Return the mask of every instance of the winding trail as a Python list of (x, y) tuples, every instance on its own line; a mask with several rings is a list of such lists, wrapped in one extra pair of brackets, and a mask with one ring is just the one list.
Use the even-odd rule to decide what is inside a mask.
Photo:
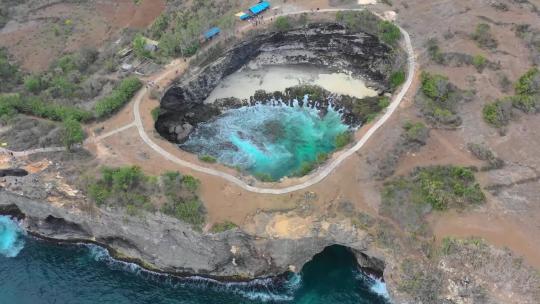
[[(395, 95), (392, 102), (384, 114), (362, 137), (355, 145), (347, 150), (340, 153), (338, 157), (326, 165), (320, 168), (306, 180), (299, 184), (281, 188), (264, 188), (250, 185), (238, 178), (222, 171), (206, 167), (181, 159), (167, 151), (151, 140), (144, 128), (140, 112), (140, 104), (143, 98), (148, 92), (148, 88), (143, 88), (135, 97), (135, 102), (133, 105), (133, 111), (135, 118), (135, 125), (141, 138), (148, 146), (168, 160), (174, 163), (198, 172), (222, 178), (238, 186), (247, 191), (263, 194), (270, 194), (279, 195), (293, 192), (304, 189), (318, 183), (328, 176), (335, 169), (348, 158), (363, 147), (372, 135), (388, 120), (398, 107), (411, 86), (414, 76), (416, 66), (416, 62), (412, 45), (409, 34), (402, 28), (400, 27), (403, 36), (403, 40), (408, 56), (408, 61), (407, 78), (399, 93)], [(323, 9), (315, 12), (317, 13), (346, 11), (357, 11), (363, 9)], [(311, 11), (301, 11), (272, 16), (271, 18), (282, 16), (295, 15), (306, 13), (316, 13)], [(166, 73), (156, 80), (159, 80), (166, 76)]]

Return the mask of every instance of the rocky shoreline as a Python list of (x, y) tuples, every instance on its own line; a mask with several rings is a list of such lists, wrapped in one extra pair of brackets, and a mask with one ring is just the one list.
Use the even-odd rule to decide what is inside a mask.
[[(336, 72), (347, 71), (365, 80), (368, 86), (377, 90), (381, 95), (390, 92), (388, 77), (398, 57), (390, 46), (383, 43), (375, 36), (365, 33), (352, 33), (343, 26), (335, 23), (313, 24), (306, 28), (295, 29), (285, 32), (274, 32), (260, 35), (238, 44), (227, 51), (219, 58), (192, 75), (188, 73), (175, 82), (165, 93), (160, 104), (160, 114), (154, 126), (159, 134), (168, 140), (177, 143), (182, 143), (199, 123), (205, 122), (229, 109), (253, 105), (255, 100), (241, 100), (232, 98), (205, 105), (205, 100), (224, 77), (232, 74), (246, 65), (266, 66), (277, 65), (307, 65), (321, 67)], [(345, 96), (334, 96), (334, 105), (344, 113), (344, 122), (352, 126), (358, 125), (362, 118), (354, 115), (351, 102), (339, 102)], [(332, 101), (324, 100), (311, 101), (308, 105), (324, 111)], [(257, 102), (275, 102), (275, 99), (257, 100)], [(293, 101), (281, 100), (290, 105)], [(277, 92), (268, 97), (276, 97)]]
[(251, 235), (237, 229), (214, 234), (206, 234), (193, 230), (189, 225), (164, 215), (147, 213), (142, 217), (129, 217), (121, 210), (110, 210), (96, 209), (89, 213), (31, 199), (2, 190), (0, 190), (0, 214), (12, 216), (21, 220), (25, 229), (31, 234), (50, 241), (76, 243), (91, 243), (107, 248), (112, 256), (119, 260), (135, 263), (146, 269), (157, 272), (179, 276), (187, 276), (196, 275), (224, 281), (246, 281), (262, 277), (278, 277), (289, 271), (300, 271), (303, 265), (326, 247), (337, 244), (350, 248), (358, 258), (359, 266), (382, 276), (385, 263), (379, 258), (370, 256), (370, 243), (368, 235), (364, 232), (353, 228), (343, 229), (343, 223), (332, 223), (330, 227), (325, 227), (328, 232), (299, 239), (282, 239)]

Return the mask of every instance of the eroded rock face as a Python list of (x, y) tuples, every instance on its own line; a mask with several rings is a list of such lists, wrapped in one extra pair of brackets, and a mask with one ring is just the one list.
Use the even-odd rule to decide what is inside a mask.
[[(155, 125), (158, 132), (169, 141), (180, 143), (190, 134), (183, 129), (176, 128), (188, 124), (194, 128), (200, 123), (208, 120), (220, 114), (225, 110), (250, 104), (241, 101), (231, 102), (223, 102), (219, 104), (204, 104), (203, 102), (218, 85), (223, 78), (235, 72), (248, 63), (252, 66), (285, 65), (310, 65), (325, 68), (334, 72), (349, 71), (363, 78), (370, 87), (377, 89), (381, 93), (390, 91), (386, 76), (395, 63), (395, 55), (390, 47), (380, 42), (377, 37), (364, 33), (350, 33), (340, 24), (314, 24), (307, 28), (296, 29), (286, 32), (276, 32), (257, 36), (235, 46), (213, 62), (194, 75), (185, 75), (166, 91), (161, 101), (161, 113)], [(326, 105), (320, 104), (321, 109)]]
[(117, 251), (123, 258), (127, 257), (157, 270), (179, 274), (198, 274), (225, 278), (246, 279), (264, 276), (279, 275), (291, 269), (299, 271), (305, 263), (327, 246), (341, 244), (349, 247), (358, 252), (365, 252), (369, 244), (368, 235), (342, 223), (329, 223), (314, 227), (304, 233), (288, 237), (279, 238), (265, 233), (247, 233), (237, 229), (215, 234), (204, 234), (193, 230), (189, 225), (164, 215), (147, 213), (144, 217), (128, 217), (122, 210), (107, 210), (97, 209), (90, 214), (77, 209), (66, 208), (12, 194), (4, 190), (0, 190), (0, 213), (4, 211), (24, 219), (25, 228), (29, 231), (54, 240), (89, 241), (96, 242)]

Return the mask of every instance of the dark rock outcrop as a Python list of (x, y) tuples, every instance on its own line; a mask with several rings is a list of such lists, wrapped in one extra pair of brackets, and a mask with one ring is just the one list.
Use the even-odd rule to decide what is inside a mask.
[(28, 173), (26, 170), (18, 168), (15, 168), (11, 169), (0, 169), (0, 177), (12, 176), (16, 177), (20, 177), (28, 175)]
[[(364, 33), (354, 33), (347, 31), (343, 25), (331, 24), (312, 24), (307, 28), (295, 29), (285, 32), (276, 32), (260, 35), (239, 44), (227, 51), (219, 58), (194, 74), (187, 74), (180, 79), (166, 91), (161, 101), (161, 111), (155, 126), (159, 134), (170, 141), (180, 143), (184, 141), (192, 130), (201, 122), (205, 122), (218, 115), (226, 109), (247, 105), (245, 102), (240, 102), (213, 104), (204, 104), (204, 101), (217, 86), (223, 78), (235, 72), (248, 63), (253, 62), (260, 65), (309, 65), (327, 68), (332, 71), (349, 71), (363, 78), (369, 86), (375, 88), (380, 92), (385, 92), (389, 91), (387, 76), (395, 61), (395, 55), (391, 47), (384, 44), (375, 36)], [(321, 104), (316, 106), (325, 107)]]
[[(50, 239), (64, 241), (84, 241), (99, 244), (108, 248), (120, 258), (138, 263), (154, 270), (177, 274), (195, 274), (228, 279), (249, 279), (257, 277), (279, 275), (291, 269), (298, 271), (315, 255), (328, 246), (338, 244), (352, 248), (356, 252), (365, 252), (369, 246), (369, 236), (356, 230), (344, 229), (342, 223), (331, 224), (322, 232), (317, 232), (297, 238), (280, 238), (252, 235), (237, 229), (215, 234), (204, 234), (194, 230), (187, 224), (164, 215), (147, 213), (142, 217), (129, 217), (121, 210), (110, 210), (97, 209), (90, 213), (34, 200), (0, 189), (0, 214), (5, 213), (14, 215), (23, 220), (24, 227), (31, 233)], [(363, 262), (365, 266), (380, 265), (369, 261), (368, 255), (364, 255)]]

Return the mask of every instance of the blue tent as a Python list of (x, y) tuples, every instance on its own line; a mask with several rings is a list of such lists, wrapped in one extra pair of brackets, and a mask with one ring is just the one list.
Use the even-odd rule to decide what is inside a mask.
[(205, 39), (207, 39), (207, 40), (212, 38), (218, 34), (220, 33), (220, 29), (218, 27), (214, 27), (205, 32), (204, 35)]
[(258, 4), (254, 6), (253, 6), (249, 9), (252, 13), (256, 15), (261, 13), (269, 8), (270, 8), (270, 3), (267, 1), (263, 1)]

